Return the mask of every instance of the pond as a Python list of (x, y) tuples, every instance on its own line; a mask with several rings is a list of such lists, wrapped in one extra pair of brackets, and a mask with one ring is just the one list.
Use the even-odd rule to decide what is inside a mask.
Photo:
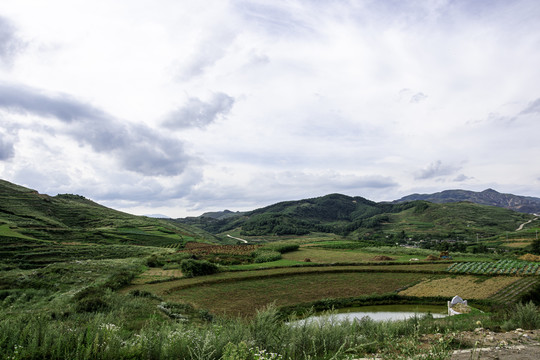
[[(360, 319), (367, 316), (373, 320), (378, 321), (385, 321), (389, 320), (394, 321), (399, 320), (403, 320), (416, 316), (414, 315), (421, 317), (429, 313), (435, 318), (441, 318), (447, 316), (447, 306), (439, 305), (400, 304), (398, 305), (385, 305), (367, 306), (352, 308), (337, 309), (333, 315), (335, 319), (339, 321), (347, 319), (351, 321), (355, 319), (361, 320)], [(304, 320), (315, 320), (324, 317), (324, 314), (317, 314)]]

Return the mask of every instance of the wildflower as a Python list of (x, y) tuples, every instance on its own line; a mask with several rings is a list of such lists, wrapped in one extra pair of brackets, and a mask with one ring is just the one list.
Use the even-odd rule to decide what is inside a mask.
[(110, 323), (106, 323), (108, 324), (101, 324), (99, 327), (100, 329), (112, 332), (118, 331), (120, 329), (117, 325)]

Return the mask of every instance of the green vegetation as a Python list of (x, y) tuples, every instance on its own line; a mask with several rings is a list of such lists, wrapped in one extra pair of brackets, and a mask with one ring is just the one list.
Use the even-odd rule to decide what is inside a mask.
[(52, 197), (44, 194), (0, 180), (0, 240), (18, 238), (28, 240), (46, 240), (58, 243), (79, 243), (125, 245), (136, 245), (166, 247), (182, 247), (186, 242), (198, 239), (208, 241), (217, 241), (216, 237), (200, 229), (181, 224), (177, 224), (158, 219), (135, 216), (107, 208), (79, 195), (63, 194)]
[(214, 264), (204, 260), (185, 259), (180, 262), (180, 268), (185, 277), (189, 277), (209, 275), (218, 272), (218, 267)]
[(496, 274), (519, 275), (540, 275), (540, 263), (506, 259), (504, 260), (500, 260), (496, 262), (476, 262), (456, 263), (451, 265), (448, 269), (449, 272), (456, 273), (479, 274)]
[[(403, 358), (447, 358), (453, 348), (469, 345), (456, 332), (476, 329), (478, 320), (488, 329), (538, 328), (539, 324), (537, 305), (540, 301), (540, 279), (535, 263), (515, 260), (521, 248), (498, 254), (472, 254), (472, 248), (501, 251), (498, 230), (513, 231), (531, 217), (467, 204), (435, 205), (423, 202), (396, 205), (377, 203), (335, 194), (320, 198), (282, 203), (248, 213), (192, 219), (192, 224), (138, 217), (106, 208), (83, 197), (67, 194), (51, 197), (0, 180), (0, 357), (10, 359), (271, 359), (342, 360), (362, 357)], [(443, 292), (474, 294), (469, 302), (485, 311), (440, 320), (425, 316), (399, 322), (376, 322), (366, 318), (355, 322), (337, 322), (330, 314), (321, 321), (295, 323), (296, 316), (337, 307), (395, 303), (423, 303), (444, 304), (450, 297)], [(438, 260), (439, 250), (452, 239), (465, 240), (477, 232), (488, 239), (468, 242), (463, 253), (451, 252), (456, 264)], [(239, 236), (244, 230), (263, 235), (246, 238), (256, 244), (238, 244), (225, 234)], [(520, 234), (532, 236), (535, 223), (531, 222)], [(483, 275), (459, 275), (450, 271), (471, 272)], [(426, 341), (424, 336), (439, 336)]]
[(532, 301), (525, 304), (521, 303), (515, 304), (515, 309), (512, 313), (511, 317), (503, 324), (503, 328), (508, 330), (517, 328), (528, 329), (535, 329), (540, 328), (540, 314), (538, 309)]
[[(396, 204), (373, 202), (360, 197), (353, 197), (337, 194), (332, 194), (323, 197), (278, 203), (264, 208), (222, 219), (200, 218), (196, 221), (192, 218), (175, 220), (176, 223), (194, 224), (214, 234), (226, 233), (234, 229), (240, 229), (239, 235), (248, 237), (298, 235), (310, 234), (316, 232), (336, 234), (368, 244), (373, 242), (393, 244), (407, 242), (409, 238), (416, 240), (445, 239), (457, 239), (473, 241), (480, 237), (484, 239), (499, 236), (507, 232), (516, 230), (520, 224), (533, 219), (532, 215), (517, 213), (507, 209), (464, 202), (458, 203), (436, 204), (420, 201)], [(464, 252), (465, 249), (452, 249)]]

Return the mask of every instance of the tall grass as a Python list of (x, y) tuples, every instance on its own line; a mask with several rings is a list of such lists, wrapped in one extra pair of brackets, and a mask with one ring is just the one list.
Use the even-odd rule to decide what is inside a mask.
[(157, 318), (150, 321), (138, 331), (132, 331), (112, 313), (82, 314), (71, 320), (53, 320), (43, 315), (34, 316), (27, 314), (3, 320), (0, 324), (0, 352), (8, 359), (200, 359), (208, 360), (237, 359), (341, 359), (373, 353), (392, 344), (392, 352), (398, 354), (405, 350), (409, 356), (413, 351), (403, 339), (407, 338), (412, 342), (416, 341), (420, 324), (426, 320), (418, 318), (410, 321), (396, 322), (376, 322), (367, 318), (354, 322), (337, 322), (331, 314), (321, 320), (290, 324), (281, 321), (276, 307), (271, 306), (256, 315), (253, 319), (221, 319), (199, 326), (193, 326), (188, 323), (163, 321)]
[(540, 328), (540, 313), (536, 305), (531, 301), (525, 304), (521, 303), (517, 303), (511, 311), (509, 318), (502, 326), (505, 330), (515, 329), (518, 328), (527, 329), (527, 330)]

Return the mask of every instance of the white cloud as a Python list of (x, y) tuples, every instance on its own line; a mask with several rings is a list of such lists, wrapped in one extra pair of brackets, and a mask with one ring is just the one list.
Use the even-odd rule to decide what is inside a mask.
[(225, 116), (232, 109), (235, 99), (223, 93), (214, 93), (210, 100), (206, 102), (202, 101), (198, 98), (189, 98), (186, 104), (170, 113), (167, 117), (164, 123), (164, 126), (172, 129), (179, 128), (183, 128), (196, 127), (203, 128), (213, 122), (219, 117)]
[(163, 213), (175, 217), (219, 208), (247, 209), (283, 200), (341, 192), (377, 200), (391, 200), (410, 193), (465, 186), (478, 191), (487, 186), (510, 193), (514, 189), (538, 197), (538, 171), (530, 163), (540, 156), (538, 140), (540, 83), (539, 77), (540, 5), (534, 0), (488, 3), (463, 1), (406, 2), (364, 1), (195, 1), (150, 0), (86, 1), (51, 0), (45, 3), (28, 0), (4, 0), (0, 16), (0, 146), (0, 170), (4, 179), (30, 184), (39, 191), (80, 193), (138, 213)]

